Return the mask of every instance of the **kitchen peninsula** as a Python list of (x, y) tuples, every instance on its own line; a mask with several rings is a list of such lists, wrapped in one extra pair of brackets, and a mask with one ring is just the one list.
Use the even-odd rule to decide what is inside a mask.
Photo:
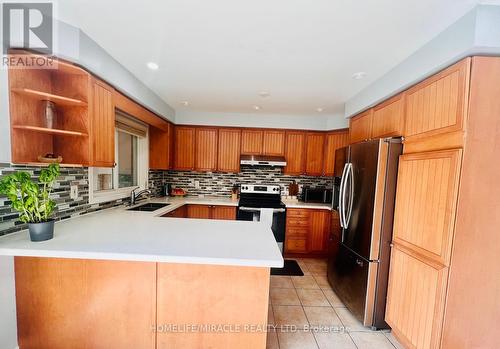
[[(264, 224), (252, 222), (169, 218), (161, 217), (184, 204), (182, 200), (173, 201), (167, 206), (153, 212), (134, 212), (122, 207), (94, 213), (57, 223), (54, 239), (40, 243), (31, 243), (25, 231), (0, 238), (0, 255), (15, 256), (15, 264), (19, 343), (22, 348), (66, 348), (70, 342), (72, 348), (197, 348), (202, 347), (253, 348), (265, 348), (270, 268), (283, 266), (283, 259), (270, 228)], [(215, 200), (212, 205), (232, 205), (229, 200)]]

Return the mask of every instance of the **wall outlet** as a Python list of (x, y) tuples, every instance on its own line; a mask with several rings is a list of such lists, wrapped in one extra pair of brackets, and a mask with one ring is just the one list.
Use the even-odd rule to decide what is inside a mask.
[(195, 188), (198, 189), (200, 188), (200, 182), (197, 180), (195, 180), (194, 183)]
[(74, 183), (71, 183), (70, 188), (70, 197), (72, 200), (76, 200), (78, 197), (78, 184)]

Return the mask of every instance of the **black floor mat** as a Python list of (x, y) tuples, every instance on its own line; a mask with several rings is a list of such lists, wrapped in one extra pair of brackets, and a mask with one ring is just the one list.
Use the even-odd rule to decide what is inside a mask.
[(284, 263), (284, 267), (282, 268), (271, 268), (271, 275), (296, 276), (303, 276), (304, 274), (296, 260), (286, 260), (285, 258)]

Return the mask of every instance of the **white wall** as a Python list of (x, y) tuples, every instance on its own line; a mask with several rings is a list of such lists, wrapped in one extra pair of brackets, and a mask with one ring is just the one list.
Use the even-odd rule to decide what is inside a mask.
[(7, 70), (0, 69), (0, 163), (3, 162), (7, 163), (11, 161), (10, 134), (9, 104), (8, 101), (8, 87)]
[(0, 348), (13, 349), (17, 347), (17, 325), (15, 299), (14, 266), (13, 257), (1, 256), (0, 259), (0, 333)]
[(285, 115), (275, 114), (255, 113), (199, 112), (176, 110), (176, 124), (183, 124), (207, 125), (222, 126), (247, 127), (282, 128), (320, 130), (326, 130), (344, 128), (348, 126), (348, 120), (345, 119), (342, 114), (336, 115), (325, 115), (321, 114), (303, 115)]
[(130, 98), (139, 102), (143, 105), (166, 119), (173, 121), (175, 120), (175, 110), (171, 107), (109, 54), (93, 40), (81, 30), (71, 25), (57, 20), (58, 43), (55, 49), (55, 55), (79, 64), (115, 87)]
[(490, 5), (479, 5), (449, 27), (386, 74), (346, 102), (345, 107), (345, 116), (350, 117), (402, 91), (412, 85), (467, 56), (476, 55), (500, 55), (500, 6)]

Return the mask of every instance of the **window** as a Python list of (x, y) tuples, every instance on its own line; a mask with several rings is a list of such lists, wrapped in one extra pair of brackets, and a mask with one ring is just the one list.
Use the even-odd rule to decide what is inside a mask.
[(118, 112), (116, 116), (115, 141), (115, 157), (116, 165), (112, 168), (102, 168), (94, 167), (89, 169), (89, 203), (96, 203), (120, 199), (129, 196), (132, 189), (137, 188), (146, 189), (148, 180), (148, 148), (147, 127), (148, 126), (128, 116)]

